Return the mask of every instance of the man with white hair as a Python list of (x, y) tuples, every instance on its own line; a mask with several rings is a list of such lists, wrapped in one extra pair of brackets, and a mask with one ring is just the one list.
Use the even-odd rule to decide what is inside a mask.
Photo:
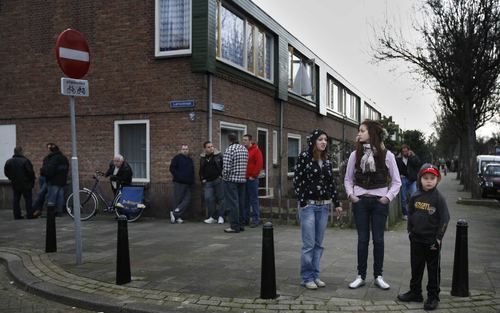
[(116, 195), (119, 190), (120, 190), (122, 186), (126, 186), (131, 184), (132, 180), (133, 173), (131, 168), (122, 155), (116, 154), (110, 163), (107, 172), (105, 173), (105, 177), (110, 177), (110, 181), (113, 192)]

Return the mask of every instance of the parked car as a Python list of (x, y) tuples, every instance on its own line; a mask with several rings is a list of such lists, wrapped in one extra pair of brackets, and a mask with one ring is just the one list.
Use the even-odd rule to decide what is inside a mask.
[(478, 155), (476, 159), (477, 169), (477, 175), (480, 176), (482, 175), (485, 169), (487, 164), (494, 163), (500, 163), (500, 155)]
[(481, 183), (482, 197), (490, 197), (500, 198), (500, 163), (491, 163), (487, 164), (481, 177)]

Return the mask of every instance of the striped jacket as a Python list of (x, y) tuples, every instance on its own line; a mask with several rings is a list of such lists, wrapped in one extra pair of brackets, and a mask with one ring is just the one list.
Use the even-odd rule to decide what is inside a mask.
[(224, 181), (238, 183), (242, 183), (246, 182), (245, 176), (247, 167), (248, 157), (248, 152), (246, 148), (242, 145), (237, 143), (233, 143), (225, 151), (223, 157), (223, 168), (222, 175)]

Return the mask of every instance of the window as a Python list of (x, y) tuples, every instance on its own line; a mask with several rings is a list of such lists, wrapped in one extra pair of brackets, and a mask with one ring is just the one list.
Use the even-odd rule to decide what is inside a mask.
[(247, 133), (247, 129), (246, 125), (230, 123), (221, 121), (220, 124), (220, 151), (223, 153), (229, 145), (228, 139), (228, 135), (231, 133), (236, 133), (239, 142), (242, 143), (241, 142), (243, 135)]
[(288, 84), (289, 91), (291, 91), (296, 94), (312, 101), (315, 101), (315, 75), (314, 71), (315, 65), (314, 60), (310, 60), (301, 55), (300, 53), (290, 46), (289, 49), (289, 61)]
[(349, 91), (345, 89), (345, 102), (346, 114), (348, 118), (358, 121), (358, 116), (360, 99)]
[(332, 110), (336, 112), (340, 112), (339, 107), (339, 92), (340, 88), (338, 84), (332, 79), (328, 79), (328, 96), (327, 107)]
[(269, 81), (272, 80), (273, 37), (257, 25), (240, 14), (222, 4), (220, 0), (218, 0), (216, 12), (217, 17), (216, 32), (216, 54), (219, 59)]
[(7, 178), (4, 174), (3, 167), (6, 161), (12, 157), (14, 149), (16, 145), (16, 125), (0, 125), (0, 164), (2, 164), (2, 170), (0, 170), (0, 180), (7, 180)]
[(127, 121), (115, 121), (115, 154), (122, 154), (127, 163), (131, 166), (133, 173), (133, 182), (149, 182), (150, 178), (150, 161), (149, 157), (150, 153), (149, 126), (149, 120), (131, 120)]
[(301, 139), (300, 135), (290, 134), (288, 134), (288, 155), (287, 153), (288, 161), (288, 172), (289, 176), (293, 175), (300, 151), (301, 143)]
[(155, 56), (165, 56), (185, 54), (191, 54), (191, 31), (192, 27), (191, 20), (192, 13), (191, 6), (191, 0), (156, 0), (156, 16), (155, 20), (156, 24), (155, 41)]

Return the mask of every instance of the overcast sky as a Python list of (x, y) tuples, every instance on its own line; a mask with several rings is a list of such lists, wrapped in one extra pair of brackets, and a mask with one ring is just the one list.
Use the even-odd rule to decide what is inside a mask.
[[(370, 45), (375, 42), (374, 29), (380, 29), (388, 19), (391, 25), (412, 37), (411, 24), (415, 14), (414, 5), (420, 2), (415, 0), (252, 0), (281, 25), (374, 102), (383, 115), (390, 116), (404, 129), (417, 129), (429, 136), (434, 130), (431, 124), (435, 119), (434, 108), (437, 104), (436, 93), (422, 85), (403, 63), (386, 62), (374, 64)], [(480, 135), (490, 135), (493, 127), (479, 131)]]

